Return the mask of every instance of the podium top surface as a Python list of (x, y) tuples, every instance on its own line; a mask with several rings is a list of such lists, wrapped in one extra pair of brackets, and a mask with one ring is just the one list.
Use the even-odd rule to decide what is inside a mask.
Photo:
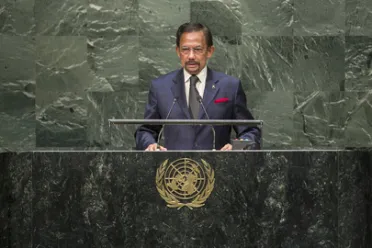
[(179, 125), (199, 125), (197, 124), (204, 125), (243, 125), (254, 126), (263, 125), (263, 121), (261, 120), (247, 120), (225, 119), (166, 119), (168, 120), (162, 119), (110, 119), (108, 120), (110, 124), (137, 124), (160, 125), (166, 124)]

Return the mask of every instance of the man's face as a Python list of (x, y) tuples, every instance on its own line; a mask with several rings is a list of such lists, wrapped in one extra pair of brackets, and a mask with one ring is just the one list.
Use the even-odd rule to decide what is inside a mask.
[(207, 61), (212, 55), (214, 51), (214, 47), (212, 46), (208, 48), (205, 37), (203, 31), (199, 31), (197, 32), (183, 33), (180, 39), (179, 47), (176, 47), (176, 50), (181, 62), (182, 67), (188, 72), (193, 75), (194, 74), (198, 74), (206, 65)]

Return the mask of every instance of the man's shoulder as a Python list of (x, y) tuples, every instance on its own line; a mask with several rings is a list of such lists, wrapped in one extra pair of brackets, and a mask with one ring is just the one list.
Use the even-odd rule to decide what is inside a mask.
[(210, 72), (213, 73), (213, 77), (219, 80), (219, 81), (226, 82), (234, 83), (238, 83), (241, 81), (238, 78), (230, 75), (228, 75), (222, 72), (213, 70), (211, 68)]
[(151, 82), (156, 85), (161, 84), (163, 84), (167, 82), (171, 82), (176, 76), (180, 71), (180, 69), (179, 69), (172, 71), (166, 74), (160, 76), (156, 78)]

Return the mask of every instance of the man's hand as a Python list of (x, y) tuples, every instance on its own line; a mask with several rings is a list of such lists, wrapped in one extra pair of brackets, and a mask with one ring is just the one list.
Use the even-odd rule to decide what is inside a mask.
[(145, 150), (146, 151), (155, 151), (159, 150), (162, 151), (166, 151), (167, 149), (162, 146), (159, 145), (159, 147), (157, 143), (152, 143), (154, 144), (150, 144)]
[(223, 148), (222, 146), (221, 151), (228, 151), (232, 150), (232, 145), (228, 143), (229, 144), (226, 144)]

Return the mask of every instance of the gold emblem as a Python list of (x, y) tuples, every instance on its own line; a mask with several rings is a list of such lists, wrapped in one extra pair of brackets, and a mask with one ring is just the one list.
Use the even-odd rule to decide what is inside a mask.
[(168, 166), (168, 159), (163, 162), (157, 170), (156, 177), (156, 187), (161, 197), (167, 202), (167, 206), (171, 208), (177, 208), (179, 209), (185, 206), (189, 208), (189, 209), (202, 207), (214, 188), (214, 172), (211, 167), (206, 161), (202, 159), (202, 164), (200, 164), (196, 161), (186, 158), (182, 158), (172, 162)]

